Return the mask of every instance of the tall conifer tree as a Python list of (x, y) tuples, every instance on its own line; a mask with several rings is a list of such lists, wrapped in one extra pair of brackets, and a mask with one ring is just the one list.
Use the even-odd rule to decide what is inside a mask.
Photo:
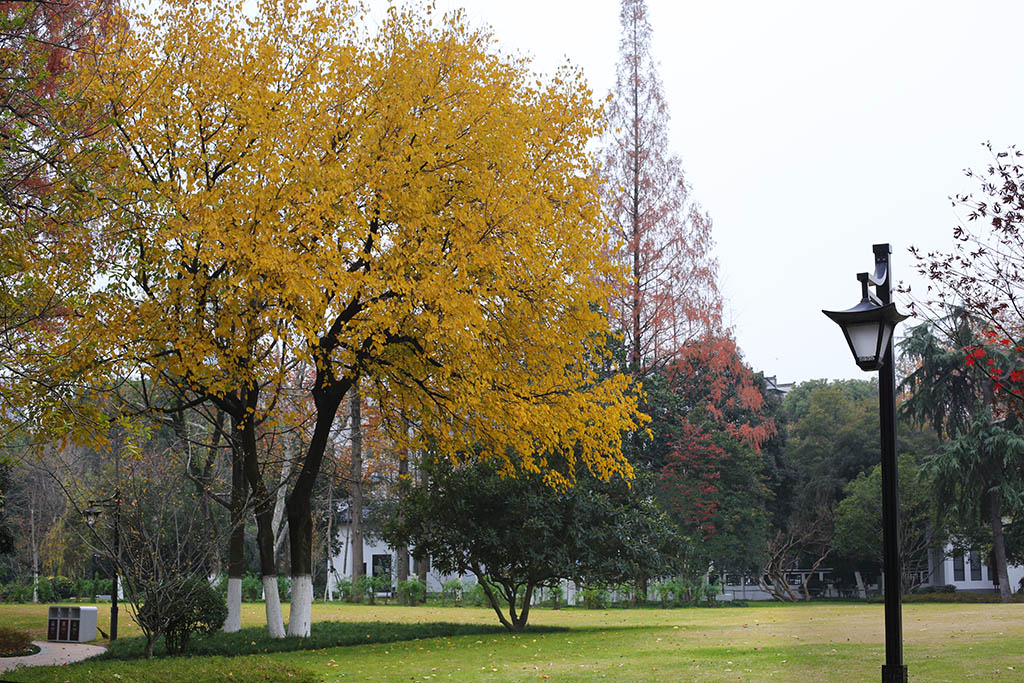
[(716, 282), (717, 264), (712, 255), (711, 219), (692, 198), (679, 157), (669, 151), (668, 131), (669, 113), (651, 46), (652, 33), (645, 0), (622, 0), (620, 14), (621, 34), (616, 82), (608, 112), (608, 136), (605, 144), (603, 172), (606, 178), (603, 201), (614, 226), (611, 243), (619, 245), (614, 252), (628, 273), (628, 284), (619, 287), (611, 309), (613, 321), (624, 334), (629, 372), (641, 379), (671, 361), (684, 344), (721, 329), (721, 302)]

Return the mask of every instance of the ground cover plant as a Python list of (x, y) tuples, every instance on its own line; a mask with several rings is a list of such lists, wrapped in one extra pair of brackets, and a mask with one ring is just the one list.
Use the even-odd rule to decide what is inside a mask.
[(38, 646), (33, 645), (31, 641), (32, 639), (28, 633), (10, 628), (4, 627), (0, 627), (0, 657), (22, 656), (33, 654), (39, 651)]
[[(315, 624), (309, 637), (274, 638), (267, 633), (265, 628), (254, 626), (232, 633), (219, 632), (208, 636), (194, 639), (190, 644), (187, 653), (192, 656), (233, 656), (306, 650), (321, 650), (327, 648), (435, 638), (449, 638), (459, 636), (488, 636), (505, 631), (500, 625), (466, 624), (447, 622), (409, 623), (376, 621), (358, 622), (321, 621)], [(144, 656), (144, 638), (121, 638), (112, 645), (101, 659), (132, 660)], [(177, 654), (165, 648), (157, 647), (154, 654)], [(567, 629), (549, 626), (536, 629), (545, 632)]]
[[(117, 680), (121, 683), (132, 681), (263, 680), (299, 681), (328, 680), (470, 680), (511, 681), (532, 680), (587, 681), (602, 677), (614, 680), (762, 681), (777, 680), (847, 681), (877, 679), (884, 656), (882, 605), (832, 602), (791, 605), (772, 603), (714, 609), (536, 609), (530, 624), (567, 629), (563, 631), (526, 631), (520, 634), (498, 632), (491, 611), (483, 608), (377, 606), (328, 604), (314, 605), (314, 634), (318, 622), (421, 624), (431, 622), (485, 626), (495, 631), (380, 643), (371, 635), (365, 644), (233, 657), (192, 656), (141, 660), (93, 660), (65, 667), (23, 670), (4, 674), (13, 681)], [(961, 681), (968, 678), (1019, 677), (1024, 669), (1024, 604), (911, 604), (904, 607), (904, 646), (911, 677), (918, 681)], [(253, 626), (260, 624), (261, 605), (245, 604), (242, 623)], [(25, 606), (0, 606), (0, 620), (6, 621), (8, 610)]]

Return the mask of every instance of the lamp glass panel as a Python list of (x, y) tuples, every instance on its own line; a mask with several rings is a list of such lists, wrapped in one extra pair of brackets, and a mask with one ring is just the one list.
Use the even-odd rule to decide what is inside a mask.
[(855, 356), (858, 361), (862, 361), (876, 358), (878, 352), (879, 328), (880, 322), (874, 322), (856, 323), (847, 325), (846, 330)]
[(878, 350), (878, 353), (881, 361), (886, 361), (885, 356), (888, 343), (894, 329), (894, 325), (887, 322), (883, 324), (881, 343)]

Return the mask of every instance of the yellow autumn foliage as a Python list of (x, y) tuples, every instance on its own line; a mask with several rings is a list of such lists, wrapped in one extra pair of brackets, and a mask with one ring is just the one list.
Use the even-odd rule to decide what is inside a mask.
[[(102, 212), (96, 228), (108, 255), (69, 344), (88, 342), (81, 364), (177, 382), (198, 396), (217, 400), (241, 388), (283, 381), (288, 361), (308, 362), (322, 378), (359, 375), (389, 424), (400, 425), (399, 412), (420, 426), (416, 438), (448, 458), (471, 452), (504, 461), (507, 471), (544, 471), (553, 485), (566, 484), (578, 463), (604, 477), (631, 474), (620, 448), (620, 434), (640, 424), (634, 388), (624, 376), (597, 373), (607, 362), (607, 323), (601, 311), (611, 266), (600, 254), (605, 222), (586, 144), (598, 131), (600, 117), (580, 72), (567, 69), (539, 82), (526, 62), (499, 55), (489, 35), (469, 29), (458, 15), (438, 17), (428, 11), (392, 10), (374, 35), (362, 34), (354, 4), (264, 0), (250, 17), (238, 2), (172, 0), (153, 11), (126, 14), (115, 49), (81, 59), (78, 67), (94, 107), (105, 109), (110, 121), (91, 189)], [(392, 438), (403, 442), (407, 430), (396, 427)]]

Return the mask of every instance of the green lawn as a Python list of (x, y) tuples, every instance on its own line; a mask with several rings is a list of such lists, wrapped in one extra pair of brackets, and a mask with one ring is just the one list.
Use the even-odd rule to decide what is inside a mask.
[[(762, 605), (740, 608), (657, 610), (535, 610), (530, 623), (568, 630), (518, 634), (489, 633), (385, 643), (369, 641), (364, 645), (238, 657), (199, 657), (129, 661), (86, 662), (64, 668), (23, 670), (5, 677), (17, 681), (256, 681), (385, 680), (588, 681), (596, 679), (651, 681), (843, 681), (878, 680), (884, 655), (882, 605), (828, 603), (796, 606)], [(904, 606), (905, 657), (912, 681), (960, 681), (970, 678), (1024, 680), (1024, 604), (913, 604)], [(474, 608), (314, 605), (314, 621), (493, 624), (496, 618), (489, 610)], [(45, 606), (0, 605), (0, 622), (44, 634)], [(245, 605), (244, 624), (258, 625), (263, 605)], [(120, 632), (127, 637), (138, 632), (125, 613)]]

